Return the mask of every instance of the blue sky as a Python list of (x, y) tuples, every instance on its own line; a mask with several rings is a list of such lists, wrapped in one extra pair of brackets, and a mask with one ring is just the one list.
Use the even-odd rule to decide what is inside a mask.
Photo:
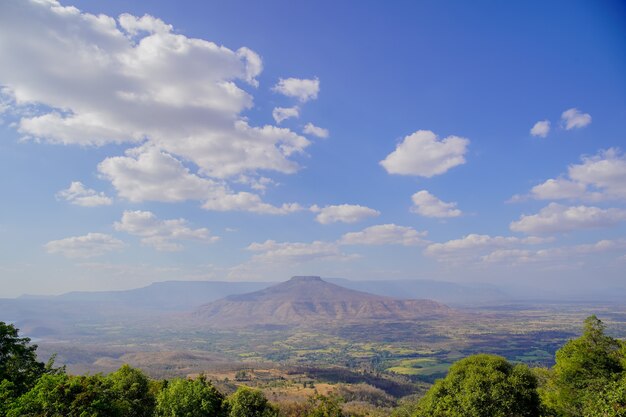
[(225, 2), (9, 1), (0, 4), (0, 195), (0, 295), (131, 288), (166, 279), (283, 280), (294, 274), (315, 274), (356, 279), (417, 278), (527, 285), (624, 286), (626, 259), (626, 10), (622, 2), (311, 2)]

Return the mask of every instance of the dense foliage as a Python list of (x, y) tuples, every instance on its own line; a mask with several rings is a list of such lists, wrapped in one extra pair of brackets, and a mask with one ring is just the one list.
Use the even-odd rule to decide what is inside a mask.
[(544, 404), (552, 415), (568, 417), (587, 416), (626, 416), (626, 344), (605, 334), (605, 326), (595, 315), (585, 319), (583, 335), (566, 343), (556, 354), (556, 364), (548, 373), (545, 382), (540, 390)]
[[(388, 415), (395, 400), (383, 392), (368, 386), (338, 386), (331, 396), (315, 395), (305, 402), (285, 404), (281, 407), (271, 404), (262, 391), (241, 385), (227, 397), (202, 376), (195, 379), (150, 380), (142, 372), (127, 365), (108, 375), (73, 376), (36, 360), (36, 345), (30, 345), (30, 340), (19, 336), (14, 326), (0, 322), (0, 417), (271, 417), (352, 417)], [(467, 357), (454, 364), (445, 378), (438, 380), (422, 398), (407, 398), (391, 413), (396, 417), (601, 417), (626, 417), (626, 343), (605, 334), (605, 325), (592, 315), (585, 321), (583, 335), (566, 343), (556, 354), (556, 364), (551, 369), (529, 368), (525, 365), (511, 363), (499, 356), (482, 354)]]
[(6, 383), (0, 391), (6, 393), (10, 390), (16, 394), (21, 394), (29, 390), (45, 371), (45, 365), (37, 360), (36, 353), (37, 345), (29, 345), (30, 339), (25, 337), (19, 337), (18, 330), (13, 325), (0, 322), (0, 381), (10, 381), (11, 385), (10, 388)]
[(227, 417), (227, 410), (224, 403), (224, 396), (209, 382), (202, 376), (196, 380), (176, 379), (169, 381), (163, 389), (157, 394), (156, 417), (201, 417), (206, 416)]
[(417, 416), (484, 417), (504, 417), (508, 416), (531, 417), (538, 417), (540, 413), (540, 402), (537, 390), (537, 379), (526, 365), (512, 365), (505, 359), (499, 356), (482, 354), (468, 357), (457, 362), (451, 367), (447, 376), (443, 379), (437, 381), (423, 399), (419, 401)]

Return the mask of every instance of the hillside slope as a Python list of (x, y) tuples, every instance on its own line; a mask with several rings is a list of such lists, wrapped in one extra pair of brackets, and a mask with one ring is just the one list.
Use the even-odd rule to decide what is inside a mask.
[(449, 307), (431, 300), (407, 300), (375, 295), (345, 288), (325, 281), (318, 277), (308, 276), (304, 277), (294, 277), (288, 281), (252, 293), (232, 295), (202, 306), (193, 313), (194, 317), (219, 327), (235, 327), (264, 324), (286, 324), (290, 325), (311, 324), (332, 321), (357, 321), (382, 319), (393, 320), (404, 320), (447, 315), (452, 311)]

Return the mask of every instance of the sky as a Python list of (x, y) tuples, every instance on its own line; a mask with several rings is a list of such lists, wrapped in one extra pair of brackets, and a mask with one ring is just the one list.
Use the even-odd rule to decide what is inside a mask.
[(354, 279), (425, 279), (541, 287), (626, 288), (626, 7), (623, 2), (561, 1), (547, 2), (375, 1), (104, 1), (4, 0), (0, 6), (0, 297), (85, 290), (127, 289), (167, 280), (278, 281), (305, 274)]

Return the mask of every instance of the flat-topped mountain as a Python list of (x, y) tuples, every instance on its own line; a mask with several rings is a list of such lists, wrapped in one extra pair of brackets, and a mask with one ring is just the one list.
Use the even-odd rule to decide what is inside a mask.
[(413, 300), (399, 299), (371, 294), (346, 288), (327, 282), (316, 276), (296, 276), (285, 282), (255, 292), (234, 295), (203, 305), (193, 313), (195, 317), (217, 327), (235, 327), (264, 324), (285, 324), (289, 325), (310, 324), (337, 321), (355, 321), (385, 319), (390, 320), (406, 320), (447, 315), (452, 311), (449, 307), (431, 300)]

